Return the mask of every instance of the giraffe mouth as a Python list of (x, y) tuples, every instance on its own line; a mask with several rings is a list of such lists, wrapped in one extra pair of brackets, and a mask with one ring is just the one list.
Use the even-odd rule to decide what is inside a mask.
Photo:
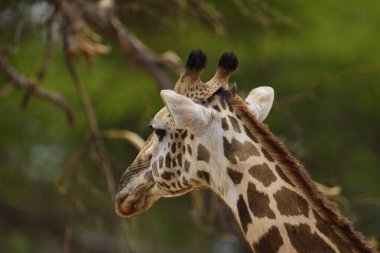
[(156, 200), (154, 196), (151, 192), (152, 187), (153, 188), (154, 184), (147, 187), (143, 187), (139, 189), (133, 193), (122, 191), (118, 192), (116, 196), (115, 203), (115, 210), (118, 215), (124, 217), (130, 217), (141, 213), (150, 208)]

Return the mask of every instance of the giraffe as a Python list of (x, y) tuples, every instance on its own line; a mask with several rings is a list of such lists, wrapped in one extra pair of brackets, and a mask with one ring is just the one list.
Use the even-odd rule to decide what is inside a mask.
[(256, 253), (293, 252), (333, 253), (376, 252), (352, 226), (350, 222), (339, 211), (336, 206), (319, 191), (303, 167), (262, 122), (268, 114), (273, 101), (273, 89), (266, 87), (255, 88), (244, 101), (236, 92), (236, 85), (230, 85), (228, 81), (229, 77), (238, 65), (237, 57), (231, 52), (224, 53), (220, 59), (216, 73), (212, 79), (206, 83), (200, 82), (200, 76), (206, 64), (206, 55), (199, 49), (190, 53), (184, 70), (176, 84), (174, 90), (161, 90), (161, 96), (165, 105), (155, 116), (150, 125), (153, 131), (133, 163), (122, 175), (115, 203), (115, 210), (121, 216), (127, 217), (138, 214), (148, 209), (161, 197), (175, 197), (193, 190), (209, 188), (223, 199), (232, 211), (252, 251)]

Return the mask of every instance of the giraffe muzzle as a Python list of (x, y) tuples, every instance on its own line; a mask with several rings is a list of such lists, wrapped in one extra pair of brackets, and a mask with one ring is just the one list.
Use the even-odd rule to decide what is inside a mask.
[(149, 185), (151, 186), (146, 187), (142, 187), (133, 192), (128, 191), (125, 188), (118, 192), (116, 196), (115, 203), (115, 210), (118, 215), (124, 217), (130, 217), (134, 215), (138, 214), (148, 209), (155, 201), (151, 190), (154, 186), (154, 184)]

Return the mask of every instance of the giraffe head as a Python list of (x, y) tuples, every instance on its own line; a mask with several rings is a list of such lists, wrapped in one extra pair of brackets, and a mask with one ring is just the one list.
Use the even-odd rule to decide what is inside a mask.
[[(132, 165), (126, 169), (121, 178), (118, 192), (116, 198), (116, 212), (122, 216), (131, 216), (145, 211), (157, 200), (161, 197), (172, 197), (181, 195), (192, 190), (210, 187), (213, 183), (211, 177), (215, 180), (223, 180), (223, 176), (219, 175), (221, 166), (220, 162), (223, 151), (216, 139), (222, 139), (225, 131), (225, 119), (223, 113), (229, 109), (221, 99), (213, 99), (228, 88), (228, 78), (238, 65), (237, 59), (232, 52), (227, 52), (222, 55), (215, 75), (209, 82), (203, 83), (199, 77), (206, 64), (206, 56), (199, 50), (190, 52), (185, 69), (175, 86), (174, 91), (168, 90), (161, 91), (161, 97), (166, 105), (155, 116), (150, 125), (154, 132), (148, 139)], [(272, 106), (274, 94), (273, 89), (269, 87), (260, 87), (251, 91), (245, 101), (253, 114), (261, 121), (266, 118)], [(231, 121), (232, 127), (235, 122)]]

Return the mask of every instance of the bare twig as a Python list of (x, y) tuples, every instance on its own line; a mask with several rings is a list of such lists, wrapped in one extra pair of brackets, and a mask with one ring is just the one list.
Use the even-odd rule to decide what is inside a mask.
[(60, 173), (56, 180), (56, 185), (60, 193), (66, 193), (66, 189), (63, 184), (64, 184), (63, 180), (64, 182), (65, 177), (81, 163), (88, 153), (90, 146), (91, 140), (88, 140), (83, 148), (77, 153), (73, 155), (63, 168)]
[(49, 65), (51, 58), (52, 51), (53, 45), (53, 28), (54, 22), (58, 13), (58, 9), (56, 8), (47, 21), (46, 26), (46, 45), (44, 54), (42, 64), (38, 72), (37, 73), (37, 80), (41, 80), (45, 77), (47, 69)]
[(164, 71), (163, 66), (179, 71), (180, 67), (174, 67), (172, 62), (168, 63), (167, 61), (161, 59), (161, 57), (155, 54), (148, 48), (133, 34), (128, 31), (128, 30), (112, 12), (100, 8), (93, 2), (85, 0), (78, 0), (74, 2), (78, 4), (78, 5), (83, 14), (83, 16), (87, 23), (93, 27), (98, 32), (118, 45), (126, 55), (131, 56), (149, 72), (156, 81), (160, 88), (165, 89), (171, 89), (173, 85), (166, 73)]
[[(49, 23), (47, 29), (46, 40), (46, 47), (41, 68), (37, 73), (37, 79), (38, 81), (42, 80), (45, 75), (46, 70), (50, 61), (52, 48), (53, 45), (52, 40), (52, 27), (51, 23)], [(28, 92), (26, 92), (23, 97), (21, 103), (21, 109), (25, 109), (30, 99), (31, 94)], [(38, 83), (34, 83), (35, 86)]]
[[(122, 223), (118, 217), (117, 217), (114, 212), (112, 216), (113, 220), (120, 232), (119, 237), (120, 235), (120, 241), (124, 242), (122, 243), (123, 247), (125, 247), (126, 252), (138, 252), (136, 243), (127, 235), (131, 234), (129, 233), (129, 229), (126, 223)], [(102, 170), (102, 161), (100, 155), (99, 157), (99, 153), (94, 151), (90, 153), (90, 156), (94, 163), (98, 168)]]
[(222, 13), (218, 11), (216, 7), (208, 1), (202, 0), (189, 0), (187, 1), (186, 10), (187, 12), (195, 17), (205, 24), (211, 26), (214, 30), (216, 34), (221, 35), (225, 35), (226, 33), (226, 25), (224, 24), (223, 19)]
[[(81, 20), (76, 20), (78, 17), (71, 6), (68, 6), (63, 9), (64, 14), (62, 24), (62, 31), (64, 48), (66, 64), (71, 78), (76, 89), (79, 98), (82, 104), (91, 133), (93, 140), (94, 138), (95, 145), (99, 154), (101, 164), (101, 168), (106, 180), (108, 190), (111, 200), (113, 200), (116, 193), (116, 188), (111, 166), (108, 157), (107, 151), (101, 135), (97, 120), (92, 104), (85, 88), (74, 66), (72, 54), (72, 41), (69, 39), (75, 36), (76, 31), (74, 26), (78, 26), (81, 22)], [(66, 6), (67, 2), (62, 0), (62, 6)]]
[[(37, 72), (36, 77), (37, 81), (41, 80), (45, 77), (46, 71), (50, 62), (53, 45), (53, 25), (58, 12), (58, 8), (55, 8), (53, 12), (48, 19), (46, 23), (46, 44), (42, 64), (39, 71)], [(30, 99), (30, 93), (26, 92), (23, 97), (22, 99), (20, 109), (25, 109)], [(37, 85), (37, 83), (34, 84)]]
[[(99, 165), (104, 175), (112, 205), (113, 208), (113, 200), (115, 196), (116, 192), (116, 188), (115, 181), (113, 177), (112, 171), (106, 148), (101, 135), (100, 131), (98, 127), (97, 120), (93, 108), (86, 91), (83, 85), (80, 80), (71, 60), (69, 53), (66, 50), (65, 56), (68, 69), (72, 78), (85, 111), (86, 116), (97, 150), (97, 157), (96, 164)], [(115, 223), (119, 225), (120, 230), (128, 242), (125, 246), (130, 253), (136, 250), (131, 249), (132, 243), (127, 236), (128, 233), (126, 225), (120, 224), (115, 215), (112, 215), (113, 219)]]
[[(116, 192), (116, 187), (112, 172), (111, 164), (108, 155), (104, 141), (103, 141), (94, 110), (84, 85), (81, 81), (77, 72), (74, 66), (74, 56), (76, 48), (73, 44), (73, 40), (69, 40), (76, 37), (76, 33), (80, 32), (83, 27), (83, 24), (80, 16), (76, 15), (77, 10), (72, 7), (74, 6), (67, 6), (67, 8), (63, 8), (62, 31), (66, 64), (70, 75), (76, 88), (78, 96), (82, 104), (86, 116), (87, 122), (91, 132), (91, 136), (94, 141), (95, 147), (90, 154), (90, 157), (94, 160), (95, 164), (99, 167), (105, 179), (110, 199), (110, 206), (113, 210), (114, 202), (113, 202)], [(126, 224), (122, 224), (114, 212), (113, 212), (112, 219), (119, 231), (124, 243), (123, 246), (125, 252), (136, 252), (131, 240), (127, 235), (129, 234)], [(66, 5), (69, 3), (65, 0), (61, 0), (61, 6)]]
[(65, 113), (67, 121), (71, 124), (75, 123), (74, 122), (74, 116), (71, 107), (62, 96), (54, 92), (46, 90), (46, 89), (36, 86), (34, 81), (29, 80), (16, 71), (7, 61), (1, 49), (0, 50), (0, 70), (10, 83), (16, 87), (19, 88), (40, 98), (47, 101), (55, 106), (59, 108)]
[(79, 174), (78, 177), (78, 184), (88, 191), (90, 193), (95, 197), (100, 200), (108, 200), (107, 195), (90, 182), (84, 177)]
[(115, 182), (112, 173), (112, 171), (105, 146), (105, 145), (101, 137), (101, 135), (93, 108), (85, 88), (80, 79), (75, 69), (72, 61), (67, 51), (65, 55), (68, 70), (75, 86), (84, 109), (87, 121), (96, 145), (100, 158), (102, 165), (103, 172), (106, 180), (109, 193), (112, 200), (113, 200), (116, 193), (116, 189)]
[(103, 136), (109, 138), (115, 138), (124, 139), (131, 143), (137, 150), (140, 150), (142, 148), (145, 143), (145, 142), (140, 136), (133, 132), (125, 130), (111, 129), (112, 130), (107, 130), (102, 132)]
[(265, 1), (255, 0), (248, 1), (238, 0), (233, 0), (233, 2), (238, 9), (242, 15), (256, 22), (265, 27), (269, 27), (275, 25), (286, 25), (292, 28), (298, 29), (300, 28), (299, 24), (294, 21), (290, 16), (285, 15), (279, 10)]

